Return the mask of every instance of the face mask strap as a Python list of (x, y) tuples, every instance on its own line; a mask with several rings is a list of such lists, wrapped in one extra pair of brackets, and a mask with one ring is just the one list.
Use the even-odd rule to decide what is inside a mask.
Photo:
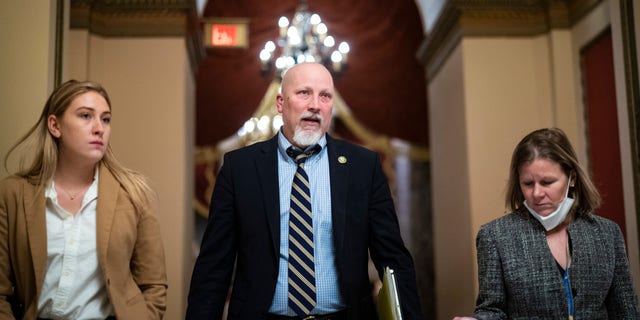
[(569, 176), (564, 199), (560, 203), (555, 211), (550, 214), (546, 216), (542, 216), (526, 204), (526, 200), (522, 202), (528, 210), (543, 226), (548, 232), (558, 226), (567, 216), (574, 201), (574, 199), (568, 197), (569, 190), (571, 181), (571, 174)]
[(567, 197), (568, 197), (570, 186), (571, 188), (571, 175), (569, 175), (569, 177), (568, 182), (566, 187), (565, 198), (563, 200), (564, 202)]

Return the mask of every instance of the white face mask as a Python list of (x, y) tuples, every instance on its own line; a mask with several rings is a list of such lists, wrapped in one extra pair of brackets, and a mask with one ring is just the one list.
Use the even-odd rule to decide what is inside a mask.
[(574, 199), (568, 197), (569, 185), (571, 181), (570, 177), (567, 187), (564, 200), (560, 204), (556, 210), (550, 214), (546, 216), (542, 216), (534, 210), (528, 206), (526, 201), (527, 200), (523, 201), (524, 205), (528, 210), (544, 227), (548, 231), (552, 230), (564, 221), (572, 206)]

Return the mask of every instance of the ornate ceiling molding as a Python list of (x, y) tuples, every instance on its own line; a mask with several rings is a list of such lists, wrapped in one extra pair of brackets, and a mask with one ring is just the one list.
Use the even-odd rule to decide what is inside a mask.
[(70, 0), (70, 29), (87, 29), (92, 34), (108, 37), (185, 37), (191, 60), (195, 67), (203, 61), (205, 52), (202, 42), (202, 33), (196, 7), (195, 0)]
[(94, 34), (106, 36), (184, 36), (189, 18), (196, 13), (194, 0), (71, 0), (70, 27), (88, 29)]
[(577, 22), (603, 0), (452, 0), (447, 1), (432, 31), (425, 39), (418, 51), (417, 58), (427, 67), (427, 77), (430, 78), (435, 75), (452, 51), (463, 37), (472, 37), (476, 36), (493, 37), (518, 36), (533, 36), (546, 33), (553, 29), (569, 28)]

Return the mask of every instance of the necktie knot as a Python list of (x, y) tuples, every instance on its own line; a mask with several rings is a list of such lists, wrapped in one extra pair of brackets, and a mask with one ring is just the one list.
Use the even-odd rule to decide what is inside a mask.
[(306, 160), (308, 158), (314, 154), (319, 152), (321, 149), (320, 145), (317, 144), (312, 147), (310, 147), (304, 150), (302, 150), (296, 147), (292, 146), (288, 147), (286, 151), (287, 155), (289, 156), (299, 165), (303, 164)]

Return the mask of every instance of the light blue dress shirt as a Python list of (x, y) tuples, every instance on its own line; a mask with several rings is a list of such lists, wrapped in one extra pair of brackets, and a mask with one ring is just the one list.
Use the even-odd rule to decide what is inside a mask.
[[(328, 155), (326, 144), (326, 136), (323, 136), (318, 143), (321, 147), (321, 151), (305, 160), (305, 170), (309, 178), (312, 206), (314, 238), (314, 248), (317, 304), (310, 314), (324, 314), (336, 312), (345, 308), (338, 287), (338, 277), (335, 262), (331, 208), (331, 192)], [(287, 155), (286, 150), (292, 145), (280, 131), (278, 135), (278, 163), (280, 206), (280, 240), (279, 271), (275, 293), (269, 312), (275, 314), (290, 316), (296, 316), (295, 312), (288, 306), (288, 244), (289, 222), (290, 199), (292, 183), (297, 166), (293, 159)]]

